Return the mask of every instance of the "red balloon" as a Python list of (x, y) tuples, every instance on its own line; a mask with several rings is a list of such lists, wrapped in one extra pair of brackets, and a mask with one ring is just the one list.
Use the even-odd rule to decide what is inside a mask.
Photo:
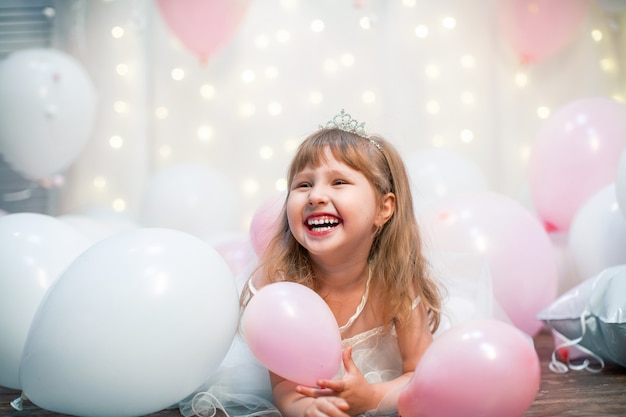
[(209, 56), (225, 44), (232, 37), (246, 12), (251, 0), (158, 0), (158, 8), (165, 22), (181, 42), (191, 51), (199, 57), (202, 62), (206, 61)]
[(522, 332), (513, 326), (497, 320), (466, 321), (449, 329), (435, 339), (418, 364), (412, 377), (400, 394), (398, 402), (398, 413), (403, 417), (459, 417), (511, 417), (522, 416), (532, 403), (539, 389), (541, 374), (539, 360), (531, 339)]

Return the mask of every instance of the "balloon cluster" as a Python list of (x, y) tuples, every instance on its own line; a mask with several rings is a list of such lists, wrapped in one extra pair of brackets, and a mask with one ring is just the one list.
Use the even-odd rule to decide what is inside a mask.
[(171, 229), (145, 228), (115, 234), (93, 244), (61, 220), (41, 214), (19, 213), (0, 217), (1, 270), (0, 277), (0, 385), (21, 390), (40, 408), (66, 414), (88, 416), (137, 416), (159, 411), (181, 400), (208, 379), (223, 360), (235, 336), (239, 312), (237, 289), (229, 267), (220, 255), (205, 242), (189, 234)]

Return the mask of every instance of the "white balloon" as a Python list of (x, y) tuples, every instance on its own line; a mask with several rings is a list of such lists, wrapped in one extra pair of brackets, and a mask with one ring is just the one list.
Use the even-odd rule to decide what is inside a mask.
[(23, 391), (33, 403), (44, 409), (65, 414), (85, 416), (138, 416), (152, 413), (177, 403), (208, 379), (224, 358), (234, 338), (239, 314), (238, 295), (234, 280), (228, 266), (215, 250), (198, 238), (179, 231), (166, 229), (141, 229), (114, 235), (95, 244), (75, 260), (50, 290), (33, 320), (25, 346), (19, 373)]
[(593, 195), (577, 212), (574, 217), (570, 228), (568, 244), (568, 257), (575, 265), (580, 275), (582, 280), (592, 277), (608, 267), (626, 263), (626, 219), (622, 216), (616, 200), (615, 185), (611, 183)]
[(92, 129), (96, 111), (96, 96), (94, 87), (87, 73), (76, 59), (60, 51), (52, 49), (25, 49), (12, 53), (0, 64), (0, 151), (6, 160), (15, 170), (32, 179), (39, 179), (59, 172), (67, 168), (82, 151)]
[(414, 206), (416, 213), (422, 212), (427, 207), (445, 197), (467, 192), (487, 191), (489, 188), (487, 180), (479, 166), (469, 159), (462, 155), (449, 150), (439, 149), (417, 151), (406, 157), (405, 161), (408, 173), (411, 180), (414, 199)]
[(180, 164), (171, 166), (155, 173), (149, 180), (145, 187), (141, 204), (141, 222), (146, 226), (171, 228), (190, 233), (202, 238), (212, 234), (236, 230), (239, 208), (237, 193), (237, 188), (227, 176), (219, 171), (200, 164)]
[(75, 229), (55, 218), (47, 215), (34, 213), (15, 213), (0, 217), (0, 284), (0, 386), (16, 389), (20, 388), (18, 375), (21, 356), (31, 322), (47, 290), (73, 260), (90, 246), (91, 242), (80, 234)]
[(615, 184), (616, 196), (621, 212), (626, 220), (626, 148), (622, 154), (619, 162), (617, 178)]

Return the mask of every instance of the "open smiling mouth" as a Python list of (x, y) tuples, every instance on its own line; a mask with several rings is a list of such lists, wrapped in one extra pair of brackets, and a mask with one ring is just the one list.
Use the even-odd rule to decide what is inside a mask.
[(336, 227), (340, 224), (340, 220), (338, 218), (326, 216), (321, 217), (317, 217), (313, 218), (308, 218), (306, 224), (310, 231), (319, 232), (323, 232), (328, 231)]

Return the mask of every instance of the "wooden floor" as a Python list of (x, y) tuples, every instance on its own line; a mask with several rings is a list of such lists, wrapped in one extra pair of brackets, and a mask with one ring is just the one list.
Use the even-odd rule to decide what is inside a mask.
[[(618, 417), (626, 417), (626, 368), (612, 365), (608, 365), (601, 373), (595, 374), (584, 371), (571, 371), (566, 374), (554, 374), (547, 368), (553, 347), (553, 340), (549, 332), (543, 331), (535, 337), (535, 345), (541, 361), (542, 371), (541, 387), (532, 406), (525, 413), (524, 417), (547, 417), (562, 416), (603, 417), (607, 416)], [(30, 402), (26, 402), (23, 411), (16, 411), (11, 407), (10, 402), (19, 396), (19, 391), (11, 390), (0, 387), (0, 416), (13, 416), (17, 417), (32, 416), (51, 417), (64, 415), (40, 409)], [(152, 414), (149, 417), (180, 417), (178, 409), (171, 409)]]

